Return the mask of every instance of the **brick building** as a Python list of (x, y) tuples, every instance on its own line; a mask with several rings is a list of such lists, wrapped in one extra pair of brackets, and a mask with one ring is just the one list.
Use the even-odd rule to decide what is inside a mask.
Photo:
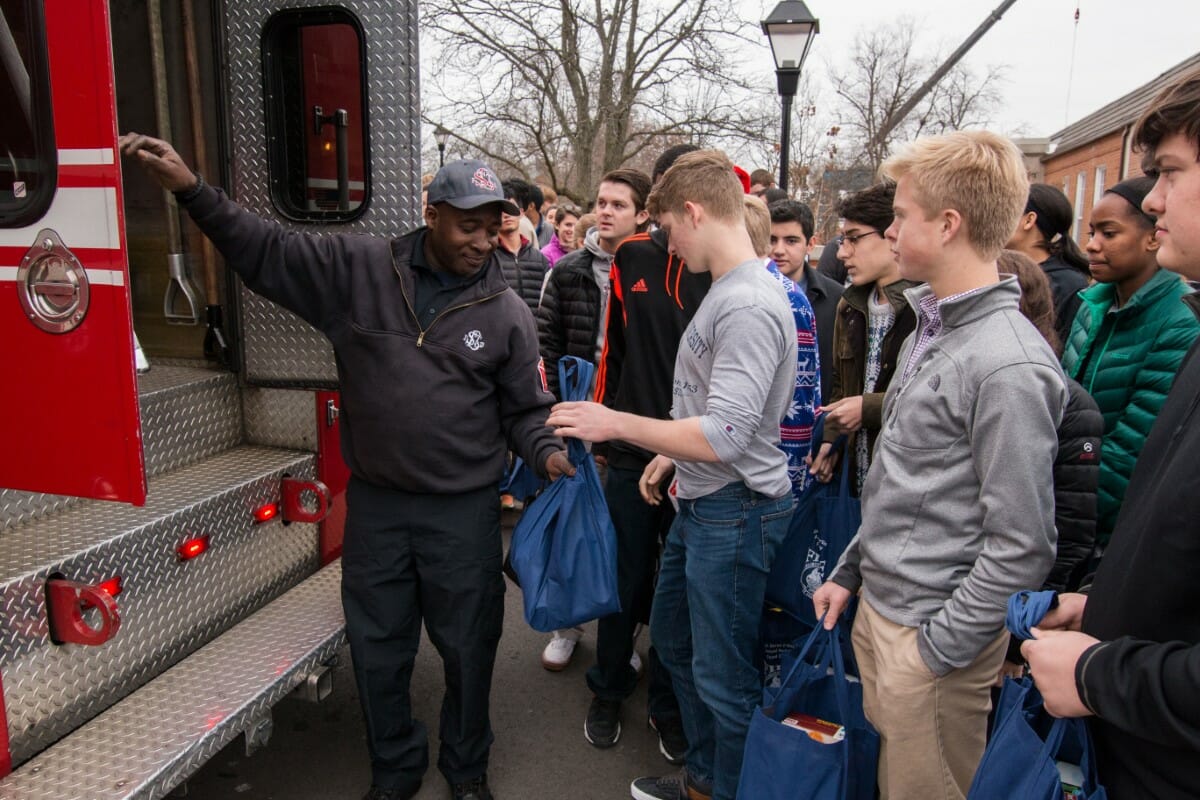
[(1073, 234), (1082, 246), (1086, 238), (1086, 222), (1093, 206), (1107, 188), (1126, 178), (1142, 175), (1139, 155), (1132, 151), (1131, 130), (1147, 106), (1160, 91), (1193, 69), (1200, 68), (1200, 52), (1163, 73), (1153, 80), (1052, 135), (1048, 153), (1042, 157), (1043, 181), (1060, 188), (1071, 202), (1076, 214)]

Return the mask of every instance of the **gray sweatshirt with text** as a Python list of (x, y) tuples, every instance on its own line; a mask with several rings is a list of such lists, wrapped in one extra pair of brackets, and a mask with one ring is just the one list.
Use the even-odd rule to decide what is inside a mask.
[(760, 259), (741, 264), (715, 281), (686, 329), (679, 345), (674, 372), (672, 418), (700, 417), (703, 434), (721, 461), (715, 462), (677, 461), (678, 493), (682, 499), (694, 499), (713, 492), (730, 483), (744, 482), (748, 488), (776, 499), (791, 492), (785, 453), (779, 448), (780, 424), (792, 396), (795, 382), (797, 334), (790, 306), (781, 285), (768, 273)]

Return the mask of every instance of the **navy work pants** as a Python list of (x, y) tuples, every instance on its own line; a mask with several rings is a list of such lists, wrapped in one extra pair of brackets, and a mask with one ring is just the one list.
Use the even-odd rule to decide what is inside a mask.
[(446, 689), (441, 708), (439, 770), (453, 784), (485, 774), (493, 735), (489, 718), (489, 698), (495, 656), (502, 629), (504, 589), (499, 507), (496, 486), (453, 495), (414, 494), (375, 486), (354, 478), (348, 486), (343, 565), (342, 596), (355, 675), (364, 715), (374, 784), (415, 794), (429, 763), (426, 727), (411, 717), (410, 681), (423, 623), (443, 662)]

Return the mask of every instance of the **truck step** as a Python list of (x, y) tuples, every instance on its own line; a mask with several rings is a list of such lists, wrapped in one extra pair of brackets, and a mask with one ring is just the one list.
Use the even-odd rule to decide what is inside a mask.
[[(139, 401), (142, 423), (143, 448), (148, 478), (194, 463), (238, 444), (242, 437), (242, 416), (236, 378), (232, 373), (194, 366), (155, 366), (150, 373), (139, 376)], [(0, 531), (22, 524), (75, 504), (79, 499), (65, 496), (0, 489)]]
[[(279, 501), (281, 478), (286, 474), (305, 479), (314, 477), (315, 458), (312, 454), (258, 447), (238, 447), (151, 480), (147, 505), (141, 508), (115, 503), (85, 502), (9, 530), (0, 537), (0, 594), (5, 610), (5, 625), (0, 637), (0, 666), (13, 764), (20, 763), (143, 684), (252, 612), (317, 570), (319, 563), (318, 528), (312, 524), (255, 521), (254, 510)], [(121, 621), (115, 636), (101, 645), (55, 644), (50, 637), (46, 593), (47, 580), (56, 576), (94, 586), (119, 577), (121, 590), (115, 598)], [(203, 538), (208, 550), (192, 560), (181, 560), (179, 546)], [(86, 612), (97, 626), (98, 611)]]
[(22, 766), (0, 783), (0, 800), (119, 800), (163, 797), (219, 750), (258, 721), (311, 672), (332, 658), (344, 641), (344, 624), (339, 594), (341, 566), (337, 560)]
[(239, 444), (242, 433), (241, 406), (235, 374), (214, 369), (178, 366), (155, 366), (150, 372), (139, 376), (139, 399), (147, 476), (151, 477), (194, 463)]

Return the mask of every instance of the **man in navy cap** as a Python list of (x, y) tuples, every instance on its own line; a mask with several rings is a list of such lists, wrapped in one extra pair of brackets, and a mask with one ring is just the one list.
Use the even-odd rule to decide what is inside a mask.
[(429, 184), (425, 226), (398, 238), (296, 234), (246, 211), (192, 172), (167, 142), (131, 133), (119, 141), (123, 154), (136, 158), (183, 206), (249, 288), (297, 314), (327, 336), (334, 346), (342, 395), (342, 453), (351, 471), (343, 557), (343, 602), (372, 765), (373, 785), (364, 800), (405, 800), (416, 795), (429, 762), (426, 728), (412, 718), (409, 685), (423, 621), (444, 662), (446, 690), (441, 715), (439, 766), (457, 800), (490, 800), (486, 772), (492, 736), (488, 713), (492, 671), (502, 626), (504, 586), (497, 487), (509, 445), (550, 479), (574, 472), (558, 438), (544, 425), (554, 397), (546, 388), (533, 318), (491, 259), (503, 210), (515, 216), (520, 210), (505, 201), (499, 178), (484, 162), (464, 160), (446, 164)]

